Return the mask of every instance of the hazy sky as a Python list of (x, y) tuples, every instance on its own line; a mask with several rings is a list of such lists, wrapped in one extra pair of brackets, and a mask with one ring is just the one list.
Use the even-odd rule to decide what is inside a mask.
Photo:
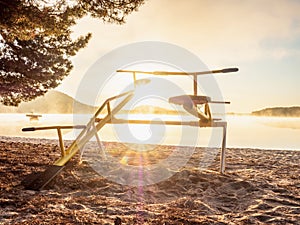
[(82, 20), (74, 29), (76, 35), (92, 32), (93, 36), (87, 48), (81, 50), (73, 60), (74, 68), (70, 75), (58, 89), (70, 95), (74, 96), (80, 80), (91, 65), (99, 58), (117, 47), (139, 41), (162, 41), (178, 45), (196, 54), (209, 68), (214, 69), (226, 67), (237, 67), (241, 70), (237, 73), (215, 76), (225, 99), (231, 101), (231, 105), (227, 107), (227, 111), (248, 112), (267, 107), (300, 105), (300, 93), (299, 89), (300, 79), (300, 1), (294, 0), (220, 0), (216, 1), (206, 0), (148, 0), (140, 9), (127, 17), (127, 23), (123, 25), (105, 24), (101, 21), (88, 18)]

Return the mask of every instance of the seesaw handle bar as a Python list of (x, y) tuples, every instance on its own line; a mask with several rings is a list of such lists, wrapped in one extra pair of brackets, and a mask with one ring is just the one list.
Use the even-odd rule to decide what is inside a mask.
[(192, 76), (204, 75), (216, 73), (225, 73), (236, 72), (240, 69), (236, 68), (224, 68), (226, 69), (216, 70), (207, 71), (197, 72), (177, 72), (159, 71), (154, 71), (152, 72), (148, 71), (144, 71), (126, 70), (117, 70), (117, 72), (121, 72), (132, 73), (136, 74), (139, 73), (145, 74), (158, 75), (162, 75), (160, 76), (167, 75), (165, 76), (172, 75), (194, 75)]
[(42, 130), (57, 129), (83, 129), (87, 126), (83, 125), (77, 125), (73, 126), (53, 126), (37, 127), (27, 127), (22, 129), (23, 132), (33, 131)]

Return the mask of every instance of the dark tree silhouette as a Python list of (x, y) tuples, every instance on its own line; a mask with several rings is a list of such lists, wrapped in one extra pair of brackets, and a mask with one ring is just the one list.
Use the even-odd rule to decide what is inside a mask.
[(54, 1), (40, 0), (0, 0), (0, 98), (0, 102), (6, 105), (16, 106), (23, 101), (29, 101), (39, 96), (43, 95), (50, 89), (57, 87), (60, 83), (70, 72), (72, 68), (72, 64), (70, 60), (70, 56), (74, 56), (81, 48), (85, 47), (91, 36), (91, 34), (84, 35), (73, 41), (71, 37), (71, 26), (75, 25), (77, 20), (86, 15), (90, 15), (94, 17), (103, 19), (104, 21), (122, 24), (126, 15), (137, 9), (145, 0), (58, 0), (53, 3), (50, 3)]

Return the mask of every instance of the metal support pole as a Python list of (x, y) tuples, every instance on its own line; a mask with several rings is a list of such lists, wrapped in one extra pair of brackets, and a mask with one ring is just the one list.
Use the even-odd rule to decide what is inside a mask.
[(136, 89), (136, 72), (133, 72), (133, 74), (134, 86)]
[(107, 111), (109, 115), (111, 114), (111, 110), (110, 103), (109, 101), (107, 104)]
[(197, 75), (193, 75), (194, 87), (194, 94), (196, 97), (197, 93), (197, 85), (198, 87), (197, 80)]
[(226, 122), (223, 126), (223, 134), (222, 147), (221, 151), (220, 164), (221, 174), (224, 174), (225, 170), (226, 162), (226, 136), (227, 128), (227, 124)]
[(211, 120), (212, 118), (211, 112), (209, 106), (209, 105), (207, 102), (204, 106), (204, 110), (205, 114), (209, 119), (207, 120)]
[(92, 128), (95, 133), (96, 140), (100, 151), (101, 151), (102, 155), (103, 158), (106, 159), (107, 159), (105, 151), (105, 149), (103, 149), (102, 144), (100, 140), (99, 135), (98, 136), (97, 130), (95, 126), (95, 123)]
[(59, 139), (59, 143), (61, 151), (61, 155), (64, 156), (65, 156), (64, 142), (63, 142), (61, 130), (58, 126), (57, 131)]

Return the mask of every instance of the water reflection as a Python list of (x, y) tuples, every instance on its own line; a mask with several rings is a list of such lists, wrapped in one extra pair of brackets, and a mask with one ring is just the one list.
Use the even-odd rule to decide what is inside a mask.
[[(255, 148), (292, 150), (300, 150), (300, 143), (299, 139), (300, 135), (300, 118), (269, 117), (239, 116), (231, 115), (226, 117), (228, 125), (227, 147), (234, 147)], [(56, 125), (73, 125), (73, 115), (69, 114), (45, 114), (40, 117), (38, 121), (30, 121), (28, 117), (24, 114), (0, 114), (0, 136), (9, 136), (43, 138), (57, 138), (56, 130), (29, 132), (23, 132), (20, 130), (24, 127)], [(188, 138), (193, 135), (186, 133), (182, 135), (182, 128), (175, 126), (166, 126), (164, 142), (159, 144), (165, 144), (176, 145), (180, 136), (184, 135), (184, 138)], [(111, 141), (119, 141), (112, 125), (107, 125), (99, 133), (102, 140)], [(197, 145), (202, 146), (207, 146), (211, 133), (212, 128), (200, 129)], [(73, 130), (64, 131), (64, 139), (73, 139), (74, 135)], [(142, 125), (131, 125), (130, 131), (135, 131), (148, 130), (145, 128), (138, 128), (134, 126), (144, 126)], [(168, 119), (173, 119), (172, 115), (168, 115)], [(147, 119), (144, 114), (142, 118)], [(194, 132), (191, 128), (189, 132)]]

